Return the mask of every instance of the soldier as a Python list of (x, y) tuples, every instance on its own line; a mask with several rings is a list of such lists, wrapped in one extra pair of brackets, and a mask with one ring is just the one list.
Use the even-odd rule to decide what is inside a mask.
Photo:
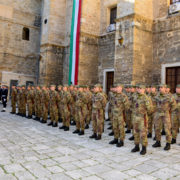
[(63, 126), (60, 127), (60, 129), (64, 129), (64, 131), (69, 131), (70, 123), (70, 105), (72, 98), (72, 97), (68, 89), (68, 85), (64, 85), (63, 90), (63, 97), (62, 99), (63, 109), (62, 113), (63, 112), (62, 116), (63, 120)]
[(30, 85), (29, 87), (28, 85), (27, 92), (27, 101), (28, 113), (28, 117), (26, 118), (31, 119), (32, 117), (32, 115), (33, 111), (32, 113), (33, 99), (33, 92)]
[(48, 126), (57, 127), (58, 125), (58, 105), (59, 97), (58, 92), (54, 89), (56, 89), (56, 85), (51, 85), (50, 88), (51, 91), (50, 96), (50, 113), (51, 121), (48, 125)]
[(63, 96), (63, 92), (62, 87), (63, 89), (62, 85), (59, 85), (58, 88), (59, 101), (58, 102), (58, 112), (59, 118), (59, 122), (62, 122), (62, 112), (63, 114), (62, 110), (63, 112), (63, 105), (61, 101), (61, 100)]
[(104, 126), (103, 128), (104, 124), (104, 114), (106, 103), (106, 99), (103, 93), (102, 92), (102, 88), (100, 84), (99, 84), (95, 85), (95, 86), (93, 90), (94, 93), (92, 99), (93, 103), (92, 101), (92, 116), (93, 130), (94, 134), (91, 136), (89, 137), (91, 138), (95, 138), (96, 140), (100, 140), (103, 132)]
[(21, 86), (18, 86), (17, 89), (18, 94), (17, 95), (17, 101), (18, 107), (18, 111), (17, 115), (21, 116), (22, 112), (21, 100), (21, 96), (22, 90)]
[[(110, 141), (109, 145), (110, 144), (117, 144), (117, 147), (121, 147), (124, 146), (125, 132), (125, 109), (126, 111), (129, 107), (130, 106), (128, 98), (122, 91), (123, 90), (123, 86), (119, 84), (118, 84), (115, 90), (116, 92), (114, 98), (115, 98), (115, 102), (113, 106), (113, 124), (114, 136), (114, 140)], [(120, 137), (120, 142), (118, 142), (118, 140)]]
[(22, 90), (20, 96), (20, 101), (22, 109), (22, 114), (21, 115), (22, 117), (26, 117), (26, 105), (27, 101), (26, 94), (26, 89), (25, 85), (22, 85)]
[(92, 110), (92, 93), (87, 85), (84, 89), (86, 98), (87, 100), (86, 107), (87, 105), (86, 110), (86, 119), (85, 120), (86, 124), (85, 129), (89, 129), (89, 125), (91, 120)]
[(41, 104), (42, 108), (42, 119), (41, 123), (47, 123), (48, 115), (48, 109), (50, 98), (49, 92), (48, 91), (45, 85), (43, 86), (42, 87), (41, 100), (42, 106)]
[(166, 134), (166, 145), (164, 149), (165, 150), (169, 150), (172, 138), (171, 129), (171, 124), (170, 113), (175, 110), (176, 106), (176, 102), (174, 98), (172, 98), (167, 94), (166, 89), (166, 85), (161, 85), (160, 88), (160, 93), (155, 97), (156, 103), (156, 107), (157, 111), (154, 119), (155, 127), (156, 143), (154, 144), (153, 145), (154, 148), (159, 147), (161, 147), (161, 135), (162, 125), (164, 125)]
[(35, 115), (35, 87), (33, 86), (31, 87), (32, 97), (32, 115)]
[(150, 113), (152, 110), (152, 105), (145, 93), (145, 86), (142, 85), (137, 89), (138, 93), (138, 94), (136, 98), (136, 107), (134, 110), (133, 124), (134, 140), (135, 146), (132, 150), (131, 152), (136, 152), (140, 150), (139, 145), (140, 141), (142, 145), (142, 149), (140, 153), (141, 155), (145, 155), (146, 153), (146, 148), (148, 144), (147, 138), (148, 124), (147, 117), (147, 113)]
[(75, 100), (74, 91), (74, 87), (72, 84), (69, 89), (69, 91), (71, 95), (72, 99), (71, 100), (70, 108), (71, 118), (70, 116), (71, 123), (69, 124), (74, 125), (76, 125), (75, 120)]
[(180, 124), (180, 85), (177, 85), (176, 90), (176, 94), (175, 92), (174, 97), (176, 101), (177, 106), (176, 107), (174, 110), (174, 112), (173, 110), (171, 116), (172, 124), (172, 139), (171, 144), (175, 144), (176, 142), (176, 140)]
[(36, 87), (35, 96), (35, 115), (37, 117), (33, 120), (41, 121), (40, 120), (42, 114), (41, 99), (41, 88), (38, 84)]
[(16, 110), (17, 96), (17, 91), (16, 86), (12, 86), (11, 100), (11, 104), (12, 108), (11, 114), (16, 114)]

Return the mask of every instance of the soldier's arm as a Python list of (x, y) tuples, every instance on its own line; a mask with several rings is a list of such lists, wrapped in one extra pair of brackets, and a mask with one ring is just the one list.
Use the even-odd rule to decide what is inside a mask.
[(175, 99), (173, 95), (170, 100), (171, 104), (171, 112), (175, 110), (177, 108), (177, 104)]

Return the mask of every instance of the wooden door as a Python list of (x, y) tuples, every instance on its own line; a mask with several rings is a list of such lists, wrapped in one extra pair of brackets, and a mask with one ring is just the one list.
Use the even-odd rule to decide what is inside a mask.
[(110, 90), (110, 87), (113, 86), (114, 82), (114, 72), (107, 72), (106, 77), (107, 77), (106, 80), (106, 93), (108, 94)]
[(169, 68), (166, 68), (166, 84), (170, 86), (171, 88), (171, 92), (174, 93), (175, 93), (176, 87), (179, 83), (180, 85), (180, 67), (173, 67)]

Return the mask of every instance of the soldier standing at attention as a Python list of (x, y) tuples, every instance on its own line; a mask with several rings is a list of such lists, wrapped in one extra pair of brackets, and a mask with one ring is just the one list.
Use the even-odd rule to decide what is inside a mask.
[(48, 115), (48, 109), (50, 98), (49, 93), (46, 88), (46, 86), (42, 86), (42, 91), (41, 96), (42, 100), (41, 98), (42, 108), (42, 119), (41, 123), (47, 123)]
[(33, 91), (31, 90), (31, 86), (28, 86), (27, 91), (27, 101), (28, 113), (28, 117), (26, 118), (31, 119), (32, 117), (32, 113), (33, 99)]
[(41, 88), (38, 84), (36, 88), (35, 100), (36, 108), (35, 113), (36, 111), (36, 116), (35, 120), (40, 121), (41, 116), (42, 112), (41, 101)]
[(11, 114), (16, 114), (16, 110), (17, 96), (17, 91), (16, 86), (12, 86), (11, 100), (11, 104), (12, 108)]
[(32, 115), (35, 115), (35, 87), (33, 86), (31, 87), (32, 97)]
[(93, 135), (89, 137), (92, 138), (96, 138), (94, 139), (99, 140), (101, 139), (104, 127), (104, 114), (106, 103), (106, 99), (104, 95), (104, 93), (102, 93), (102, 86), (100, 84), (96, 84), (93, 91), (94, 93), (92, 99), (92, 115), (93, 131)]
[(145, 155), (146, 153), (146, 148), (148, 144), (147, 138), (148, 124), (147, 117), (147, 113), (150, 113), (152, 110), (152, 105), (145, 93), (145, 86), (141, 85), (137, 90), (138, 90), (138, 92), (136, 100), (136, 108), (134, 111), (133, 129), (134, 131), (134, 140), (135, 146), (132, 150), (131, 152), (136, 152), (140, 150), (139, 145), (140, 141), (142, 145), (142, 149), (140, 153), (141, 155)]
[(59, 96), (58, 98), (58, 92), (54, 89), (56, 89), (56, 85), (51, 85), (50, 88), (51, 91), (50, 96), (50, 111), (51, 121), (48, 125), (48, 126), (57, 127), (58, 125), (58, 100)]
[(17, 90), (17, 101), (18, 107), (18, 111), (17, 115), (21, 116), (22, 112), (21, 101), (21, 96), (22, 90), (21, 86), (18, 85)]
[(161, 85), (160, 88), (160, 93), (155, 97), (156, 101), (156, 107), (157, 111), (154, 119), (155, 127), (156, 143), (154, 144), (153, 145), (154, 148), (159, 147), (161, 147), (161, 135), (162, 125), (164, 125), (166, 136), (166, 145), (164, 148), (164, 150), (168, 150), (170, 149), (170, 145), (172, 140), (171, 128), (171, 124), (170, 113), (174, 111), (176, 108), (176, 103), (175, 99), (169, 96), (166, 91), (166, 85)]
[(176, 140), (178, 132), (180, 125), (180, 85), (177, 85), (176, 89), (176, 93), (174, 95), (175, 100), (177, 105), (174, 111), (173, 110), (171, 116), (172, 124), (172, 139), (171, 144), (175, 144), (176, 142)]
[(69, 91), (72, 97), (72, 100), (70, 106), (70, 111), (71, 115), (70, 119), (71, 123), (69, 124), (74, 125), (76, 124), (75, 121), (75, 116), (74, 118), (75, 114), (75, 100), (74, 91), (74, 87), (72, 84), (69, 89)]
[(26, 88), (24, 84), (22, 87), (21, 100), (22, 113), (22, 117), (26, 117), (26, 105), (27, 101), (26, 94)]
[[(129, 107), (130, 106), (128, 98), (122, 91), (123, 90), (123, 86), (119, 84), (118, 84), (116, 88), (115, 101), (113, 109), (113, 124), (114, 136), (114, 140), (110, 141), (109, 145), (110, 144), (117, 144), (117, 147), (121, 147), (124, 146), (125, 132), (125, 112)], [(120, 137), (120, 143), (118, 140)]]
[(63, 92), (62, 87), (63, 89), (62, 85), (59, 85), (58, 88), (59, 101), (58, 102), (58, 110), (59, 122), (62, 122), (62, 114), (63, 108), (61, 100), (63, 95)]
[(63, 108), (63, 126), (59, 128), (61, 129), (64, 129), (64, 131), (69, 131), (70, 123), (70, 105), (72, 98), (70, 93), (68, 89), (68, 85), (64, 85), (63, 90), (63, 96), (62, 100)]

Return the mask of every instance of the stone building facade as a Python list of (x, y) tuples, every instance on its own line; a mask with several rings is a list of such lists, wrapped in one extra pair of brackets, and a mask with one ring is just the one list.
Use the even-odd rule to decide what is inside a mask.
[[(78, 84), (87, 84), (92, 85), (99, 82), (103, 84), (104, 90), (108, 90), (113, 83), (134, 84), (138, 83), (151, 84), (168, 83), (174, 91), (176, 84), (180, 83), (180, 17), (179, 6), (177, 0), (82, 0), (82, 10), (80, 36), (79, 73)], [(68, 83), (70, 41), (72, 10), (73, 0), (0, 0), (0, 22), (0, 63), (0, 80), (8, 85), (18, 82), (20, 84), (29, 83), (50, 85), (51, 84), (63, 84)], [(23, 33), (27, 33), (24, 29), (29, 31), (29, 40), (24, 40)], [(173, 2), (177, 9), (170, 13), (169, 9), (173, 6)]]

